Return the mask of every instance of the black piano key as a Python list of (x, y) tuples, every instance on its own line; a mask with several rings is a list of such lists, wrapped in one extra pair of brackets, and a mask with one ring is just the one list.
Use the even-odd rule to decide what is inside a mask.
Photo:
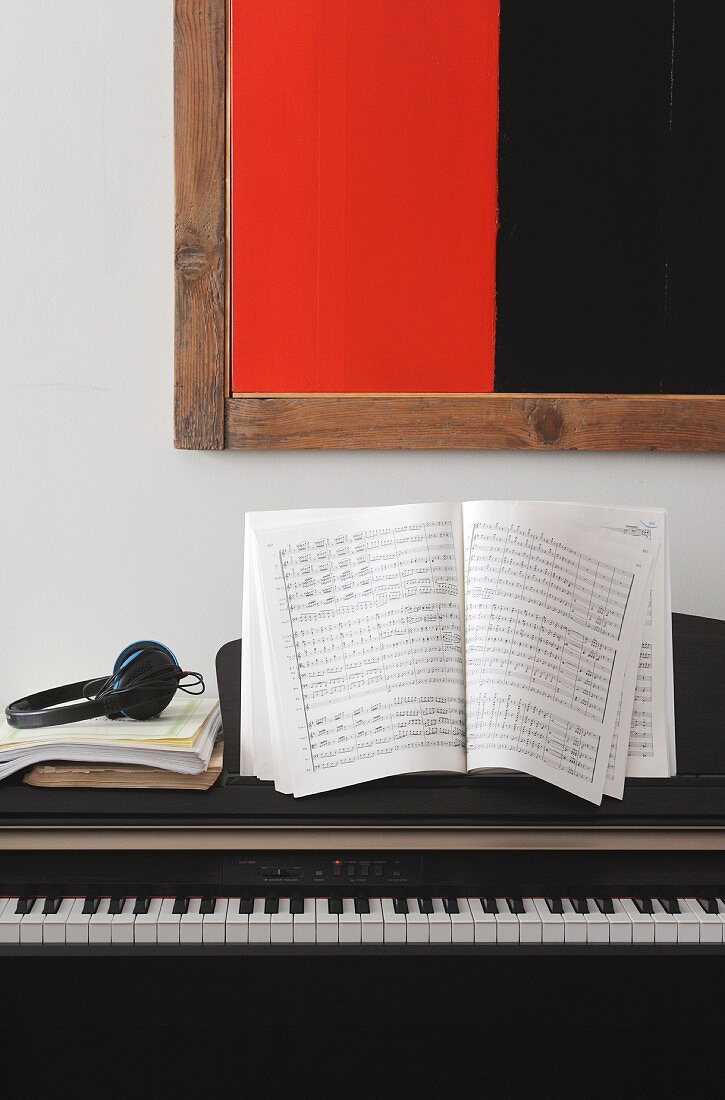
[(665, 912), (672, 915), (680, 913), (679, 901), (675, 898), (659, 898), (660, 903)]
[(189, 904), (189, 897), (177, 897), (174, 902), (172, 913), (175, 914), (183, 915), (188, 912)]
[(510, 912), (516, 915), (525, 913), (525, 909), (523, 899), (519, 897), (510, 897), (506, 899)]
[(46, 915), (56, 914), (58, 911), (63, 897), (47, 897), (44, 903), (43, 910), (43, 914)]
[(369, 899), (366, 897), (357, 897), (354, 901), (354, 905), (355, 913), (359, 915), (370, 913), (370, 908)]
[(239, 913), (245, 915), (249, 915), (253, 913), (254, 900), (250, 897), (241, 897), (239, 904)]
[(418, 898), (418, 906), (421, 914), (428, 915), (433, 913), (433, 903), (431, 898)]
[(125, 897), (115, 897), (110, 900), (109, 907), (109, 914), (114, 915), (119, 915), (123, 910), (126, 901)]
[(290, 913), (293, 915), (300, 915), (304, 913), (304, 898), (300, 897), (294, 897), (290, 899)]
[(712, 915), (717, 915), (719, 911), (717, 899), (713, 898), (697, 898), (698, 903), (705, 913)]
[(340, 915), (343, 911), (342, 899), (336, 898), (330, 898), (328, 901), (328, 913), (335, 915)]
[(460, 911), (457, 898), (454, 897), (444, 898), (444, 909), (447, 914), (458, 914)]
[(213, 914), (216, 908), (216, 898), (212, 897), (203, 897), (200, 903), (200, 914), (204, 915)]
[(151, 897), (138, 896), (136, 900), (133, 908), (134, 915), (140, 915), (148, 913)]
[(395, 898), (393, 901), (394, 912), (397, 914), (407, 915), (409, 911), (408, 906), (407, 898)]
[(606, 915), (614, 913), (614, 908), (613, 899), (610, 897), (604, 896), (606, 897), (596, 897), (595, 902), (597, 907), (602, 914)]
[(19, 915), (26, 915), (31, 912), (36, 900), (35, 897), (24, 896), (18, 898), (16, 906), (15, 913)]
[(266, 897), (264, 904), (264, 914), (273, 915), (279, 913), (279, 899), (276, 897)]
[(563, 914), (563, 903), (561, 898), (551, 898), (547, 897), (545, 900), (547, 907), (552, 914)]
[(496, 915), (499, 912), (497, 902), (495, 898), (489, 898), (481, 897), (480, 899), (484, 913)]
[(587, 898), (572, 898), (571, 901), (572, 906), (575, 912), (581, 915), (585, 915), (589, 913), (589, 908)]
[(85, 898), (82, 910), (83, 914), (87, 914), (94, 915), (97, 911), (101, 900), (99, 896), (94, 896), (90, 895)]
[(648, 897), (634, 897), (632, 900), (640, 913), (650, 915), (654, 912), (652, 899)]

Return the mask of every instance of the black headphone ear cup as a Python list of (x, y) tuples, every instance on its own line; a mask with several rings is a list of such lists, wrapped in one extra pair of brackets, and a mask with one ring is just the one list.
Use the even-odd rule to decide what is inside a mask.
[(161, 643), (153, 640), (139, 640), (125, 647), (119, 654), (114, 662), (113, 672), (117, 673), (126, 662), (138, 651), (150, 649), (156, 649), (166, 654), (173, 665), (178, 664), (176, 657), (170, 649)]
[(156, 717), (170, 704), (177, 690), (180, 670), (176, 660), (170, 650), (158, 643), (137, 642), (125, 649), (119, 656), (114, 667), (115, 682), (114, 691), (131, 688), (137, 680), (152, 675), (154, 682), (153, 690), (149, 691), (150, 698), (124, 704), (120, 709), (120, 713), (129, 718), (140, 720)]

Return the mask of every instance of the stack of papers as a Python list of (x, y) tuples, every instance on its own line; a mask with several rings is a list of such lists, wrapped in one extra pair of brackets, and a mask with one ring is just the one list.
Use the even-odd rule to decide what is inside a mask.
[(141, 764), (179, 773), (194, 775), (207, 771), (215, 742), (221, 731), (221, 716), (218, 700), (205, 697), (183, 697), (176, 698), (158, 717), (140, 722), (124, 718), (112, 720), (104, 717), (42, 729), (17, 729), (9, 725), (4, 717), (0, 721), (0, 779), (42, 761), (59, 760), (119, 764)]

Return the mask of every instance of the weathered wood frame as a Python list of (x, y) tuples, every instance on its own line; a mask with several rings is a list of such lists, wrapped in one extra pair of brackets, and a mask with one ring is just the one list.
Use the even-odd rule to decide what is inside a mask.
[(192, 449), (297, 449), (301, 448), (370, 449), (476, 449), (725, 451), (725, 396), (695, 395), (545, 394), (232, 394), (229, 369), (228, 206), (227, 28), (229, 0), (175, 0), (174, 76), (176, 212), (175, 273), (175, 446)]

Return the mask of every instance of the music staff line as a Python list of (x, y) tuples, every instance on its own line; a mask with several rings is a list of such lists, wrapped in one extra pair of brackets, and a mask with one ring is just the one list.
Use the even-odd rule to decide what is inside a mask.
[(475, 522), (472, 529), (467, 552), (466, 589), (468, 596), (486, 600), (497, 598), (517, 598), (548, 612), (558, 612), (580, 626), (613, 639), (619, 639), (634, 579), (632, 571), (619, 568), (567, 546), (558, 539), (544, 536), (512, 524), (507, 526), (497, 523)]

